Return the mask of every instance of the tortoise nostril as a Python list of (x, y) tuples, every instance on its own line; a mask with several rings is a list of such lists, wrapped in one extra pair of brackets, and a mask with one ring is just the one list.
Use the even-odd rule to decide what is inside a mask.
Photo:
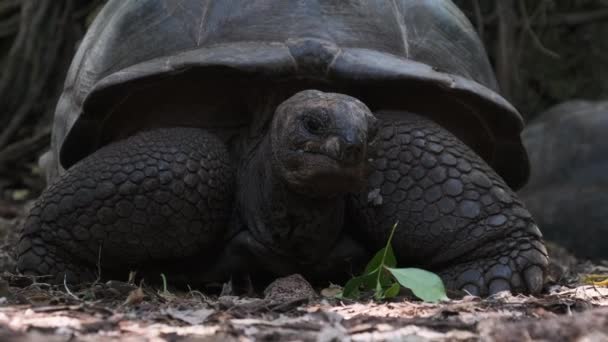
[(342, 158), (342, 159), (345, 163), (352, 164), (356, 163), (362, 160), (363, 158), (363, 152), (364, 150), (361, 144), (349, 144), (344, 147)]
[(327, 156), (346, 165), (353, 165), (360, 162), (364, 159), (365, 147), (362, 143), (351, 143), (345, 142), (345, 140), (338, 137), (331, 137), (324, 142), (320, 147), (320, 151)]

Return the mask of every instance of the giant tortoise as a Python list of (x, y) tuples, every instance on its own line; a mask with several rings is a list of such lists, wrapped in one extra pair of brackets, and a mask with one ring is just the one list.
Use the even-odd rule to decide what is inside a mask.
[(163, 271), (172, 281), (191, 285), (219, 282), (244, 273), (261, 280), (297, 272), (314, 281), (339, 280), (357, 272), (368, 257), (384, 245), (394, 224), (399, 221), (393, 244), (399, 265), (423, 267), (439, 273), (449, 287), (485, 296), (503, 290), (535, 293), (541, 290), (548, 259), (540, 231), (513, 190), (526, 182), (530, 166), (519, 135), (524, 124), (518, 112), (500, 95), (486, 53), (470, 23), (452, 2), (435, 0), (278, 0), (110, 0), (94, 21), (75, 56), (56, 113), (51, 141), (56, 177), (31, 210), (18, 247), (18, 270), (24, 274), (50, 275), (54, 281), (81, 282), (97, 278), (125, 277), (131, 269), (154, 279)]
[(595, 259), (608, 259), (608, 146), (605, 135), (608, 129), (608, 101), (571, 100), (555, 106), (540, 114), (523, 132), (523, 141), (529, 152), (532, 169), (530, 181), (521, 191), (520, 195), (546, 234), (547, 239), (554, 241), (576, 253), (580, 257), (587, 257)]

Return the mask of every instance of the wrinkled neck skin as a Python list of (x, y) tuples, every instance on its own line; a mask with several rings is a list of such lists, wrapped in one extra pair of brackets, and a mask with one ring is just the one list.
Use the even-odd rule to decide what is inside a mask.
[(241, 167), (238, 181), (240, 189), (237, 200), (240, 219), (255, 240), (279, 257), (285, 257), (292, 260), (298, 264), (311, 264), (324, 257), (337, 240), (342, 230), (344, 215), (345, 196), (337, 196), (330, 198), (311, 197), (291, 191), (284, 180), (280, 176), (278, 163), (273, 156), (270, 134), (267, 134)]

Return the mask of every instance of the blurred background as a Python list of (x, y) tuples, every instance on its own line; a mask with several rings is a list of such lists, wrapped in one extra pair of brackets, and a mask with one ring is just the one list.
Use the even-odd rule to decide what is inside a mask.
[[(529, 124), (524, 135), (533, 167), (531, 182), (521, 193), (547, 236), (578, 252), (583, 256), (608, 258), (608, 249), (601, 246), (608, 244), (608, 196), (603, 189), (608, 187), (608, 155), (603, 153), (602, 126), (608, 128), (608, 107), (600, 101), (608, 97), (608, 0), (454, 0), (471, 21), (484, 43), (495, 70), (503, 95), (519, 109)], [(37, 160), (49, 145), (52, 116), (70, 62), (79, 41), (105, 0), (0, 0), (0, 219), (11, 219), (20, 215), (24, 203), (38, 196), (45, 184)], [(587, 100), (570, 103), (560, 107), (553, 106), (574, 100)]]

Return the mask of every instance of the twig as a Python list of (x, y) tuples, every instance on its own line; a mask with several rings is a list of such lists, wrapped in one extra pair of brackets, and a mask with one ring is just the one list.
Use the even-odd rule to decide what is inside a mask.
[(97, 267), (97, 275), (96, 279), (92, 282), (90, 287), (92, 288), (98, 284), (101, 280), (101, 256), (102, 246), (100, 243), (98, 250), (98, 257), (96, 265)]
[(101, 260), (102, 244), (100, 244), (98, 250), (97, 270), (97, 278), (94, 283), (98, 283), (101, 279), (102, 270), (101, 269)]
[(519, 0), (518, 3), (521, 14), (521, 22), (523, 26), (523, 30), (528, 33), (532, 41), (534, 47), (541, 52), (548, 56), (556, 59), (560, 59), (559, 54), (545, 47), (542, 43), (539, 38), (531, 27), (530, 21), (526, 6), (524, 0)]
[[(41, 93), (51, 71), (56, 51), (51, 45), (45, 46), (50, 50), (42, 54), (38, 50), (45, 48), (44, 44), (35, 45), (39, 39), (36, 34), (47, 29), (44, 24), (45, 19), (52, 20), (53, 15), (49, 11), (51, 1), (34, 1), (30, 0), (23, 3), (20, 15), (20, 27), (19, 32), (8, 54), (8, 61), (5, 67), (8, 71), (0, 81), (0, 94), (8, 94), (13, 95), (0, 99), (0, 107), (5, 107), (10, 112), (2, 113), (11, 115), (4, 129), (0, 135), (0, 148), (4, 147), (9, 144), (17, 130), (30, 114)], [(10, 107), (19, 106), (17, 111), (13, 114)], [(14, 89), (25, 91), (21, 94)], [(49, 57), (48, 66), (44, 64)], [(11, 93), (7, 89), (12, 89)]]
[(64, 273), (64, 282), (63, 280), (64, 287), (68, 295), (69, 295), (76, 300), (80, 301), (80, 298), (76, 296), (76, 295), (71, 292), (67, 284), (67, 275), (68, 274)]
[(480, 5), (479, 0), (472, 0), (473, 7), (476, 21), (477, 30), (480, 37), (483, 42), (484, 34), (484, 25), (485, 25), (483, 16)]
[(591, 22), (598, 21), (608, 20), (608, 9), (594, 9), (596, 10), (582, 12), (555, 14), (549, 17), (546, 24), (548, 26), (553, 26), (566, 25), (573, 26), (591, 23)]
[(36, 117), (47, 116), (51, 113), (60, 90), (68, 60), (73, 52), (75, 44), (84, 25), (85, 18), (75, 18), (73, 14), (82, 11), (91, 10), (92, 2), (98, 4), (100, 0), (77, 2), (73, 0), (0, 0), (0, 38), (7, 37), (12, 41), (8, 50), (2, 54), (2, 71), (0, 75), (0, 128), (0, 150), (14, 143), (18, 136), (32, 136), (34, 128), (27, 123), (40, 121)]
[[(608, 8), (599, 8), (594, 10), (575, 12), (558, 13), (543, 17), (547, 20), (531, 21), (530, 25), (534, 27), (551, 27), (564, 25), (573, 26), (589, 24), (595, 22), (608, 20)], [(488, 16), (482, 16), (482, 18), (484, 25), (495, 25), (497, 21), (499, 14), (497, 11)], [(479, 0), (472, 0), (473, 11), (472, 15), (475, 16), (476, 25), (479, 26), (477, 23), (478, 19), (478, 15), (476, 6)], [(538, 5), (538, 9), (545, 7), (550, 2), (545, 0)], [(519, 27), (523, 26), (523, 22), (517, 22), (515, 25)], [(531, 18), (536, 17), (533, 14)], [(471, 12), (467, 13), (471, 16)]]
[(0, 22), (0, 39), (3, 38), (11, 36), (17, 33), (19, 28), (19, 16), (20, 15), (16, 14)]
[(49, 145), (50, 135), (50, 128), (47, 127), (40, 132), (35, 134), (35, 135), (13, 143), (0, 151), (0, 169), (4, 168), (9, 163), (18, 161), (23, 158), (29, 157), (33, 154), (36, 154)]
[(513, 0), (502, 0), (496, 2), (496, 6), (495, 10), (498, 17), (498, 34), (495, 47), (496, 69), (497, 77), (503, 93), (507, 99), (512, 99), (512, 70), (520, 64), (516, 54), (513, 50), (513, 43), (515, 31), (514, 23), (516, 23), (515, 14), (513, 8)]

